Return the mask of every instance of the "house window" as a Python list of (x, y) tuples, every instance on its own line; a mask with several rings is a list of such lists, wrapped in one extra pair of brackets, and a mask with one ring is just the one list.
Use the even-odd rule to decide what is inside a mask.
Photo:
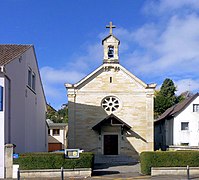
[(35, 90), (35, 73), (32, 73), (32, 89)]
[(3, 88), (4, 87), (0, 86), (0, 111), (3, 111)]
[(28, 68), (28, 87), (30, 88), (34, 91), (35, 91), (35, 87), (36, 77), (35, 73), (33, 72), (31, 68)]
[(181, 122), (181, 130), (189, 130), (189, 122)]
[(199, 104), (193, 104), (193, 112), (199, 112)]
[(184, 146), (189, 146), (189, 143), (182, 143), (179, 145)]
[(53, 136), (57, 136), (60, 135), (60, 129), (53, 129)]
[(198, 132), (199, 130), (199, 121), (198, 123)]
[(29, 67), (28, 72), (28, 86), (31, 87), (31, 81), (32, 71)]
[(48, 129), (48, 135), (50, 135), (50, 129)]

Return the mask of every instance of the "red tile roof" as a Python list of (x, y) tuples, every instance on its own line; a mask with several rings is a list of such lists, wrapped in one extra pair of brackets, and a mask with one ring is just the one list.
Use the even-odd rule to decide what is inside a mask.
[(15, 44), (10, 45), (6, 44), (7, 45), (1, 44), (0, 47), (0, 66), (7, 64), (13, 60), (21, 55), (33, 45), (13, 45)]

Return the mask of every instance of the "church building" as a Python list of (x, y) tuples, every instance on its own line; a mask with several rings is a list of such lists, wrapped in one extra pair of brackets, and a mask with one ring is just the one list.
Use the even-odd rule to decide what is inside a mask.
[(75, 84), (65, 84), (67, 89), (68, 101), (68, 148), (77, 148), (103, 155), (127, 155), (137, 157), (143, 151), (149, 151), (153, 150), (154, 144), (153, 106), (154, 90), (157, 84), (147, 84), (120, 65), (119, 58), (119, 49), (120, 41), (113, 35), (112, 30), (114, 27), (111, 21), (109, 27), (110, 29), (110, 33), (106, 38), (101, 41), (104, 48), (104, 56), (102, 65), (87, 76)]

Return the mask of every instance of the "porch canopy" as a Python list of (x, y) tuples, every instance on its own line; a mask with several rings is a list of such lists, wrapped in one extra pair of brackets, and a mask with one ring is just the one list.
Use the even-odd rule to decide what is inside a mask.
[(101, 131), (101, 127), (104, 126), (121, 126), (123, 130), (124, 129), (129, 130), (131, 129), (131, 126), (130, 126), (123, 121), (113, 114), (111, 114), (104, 119), (98, 123), (94, 126), (93, 125), (92, 129), (99, 132)]

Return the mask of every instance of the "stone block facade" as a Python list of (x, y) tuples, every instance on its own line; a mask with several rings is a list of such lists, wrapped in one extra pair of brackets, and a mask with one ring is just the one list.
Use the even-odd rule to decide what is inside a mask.
[[(80, 148), (89, 151), (95, 152), (96, 154), (113, 155), (121, 154), (134, 156), (138, 156), (140, 152), (148, 150), (153, 150), (154, 145), (153, 118), (153, 100), (155, 84), (148, 85), (146, 84), (128, 71), (118, 63), (118, 54), (115, 60), (114, 56), (112, 61), (105, 61), (100, 67), (76, 84), (66, 84), (66, 88), (68, 89), (68, 110), (69, 114), (68, 135), (68, 148)], [(112, 43), (107, 40), (109, 38), (114, 41), (114, 36), (108, 36), (104, 42), (104, 48), (108, 48), (106, 41), (110, 44)], [(116, 38), (116, 41), (119, 46), (119, 42)], [(108, 52), (108, 50), (104, 50), (104, 52)], [(115, 42), (113, 42), (115, 48)], [(97, 129), (93, 127), (98, 127)]]

